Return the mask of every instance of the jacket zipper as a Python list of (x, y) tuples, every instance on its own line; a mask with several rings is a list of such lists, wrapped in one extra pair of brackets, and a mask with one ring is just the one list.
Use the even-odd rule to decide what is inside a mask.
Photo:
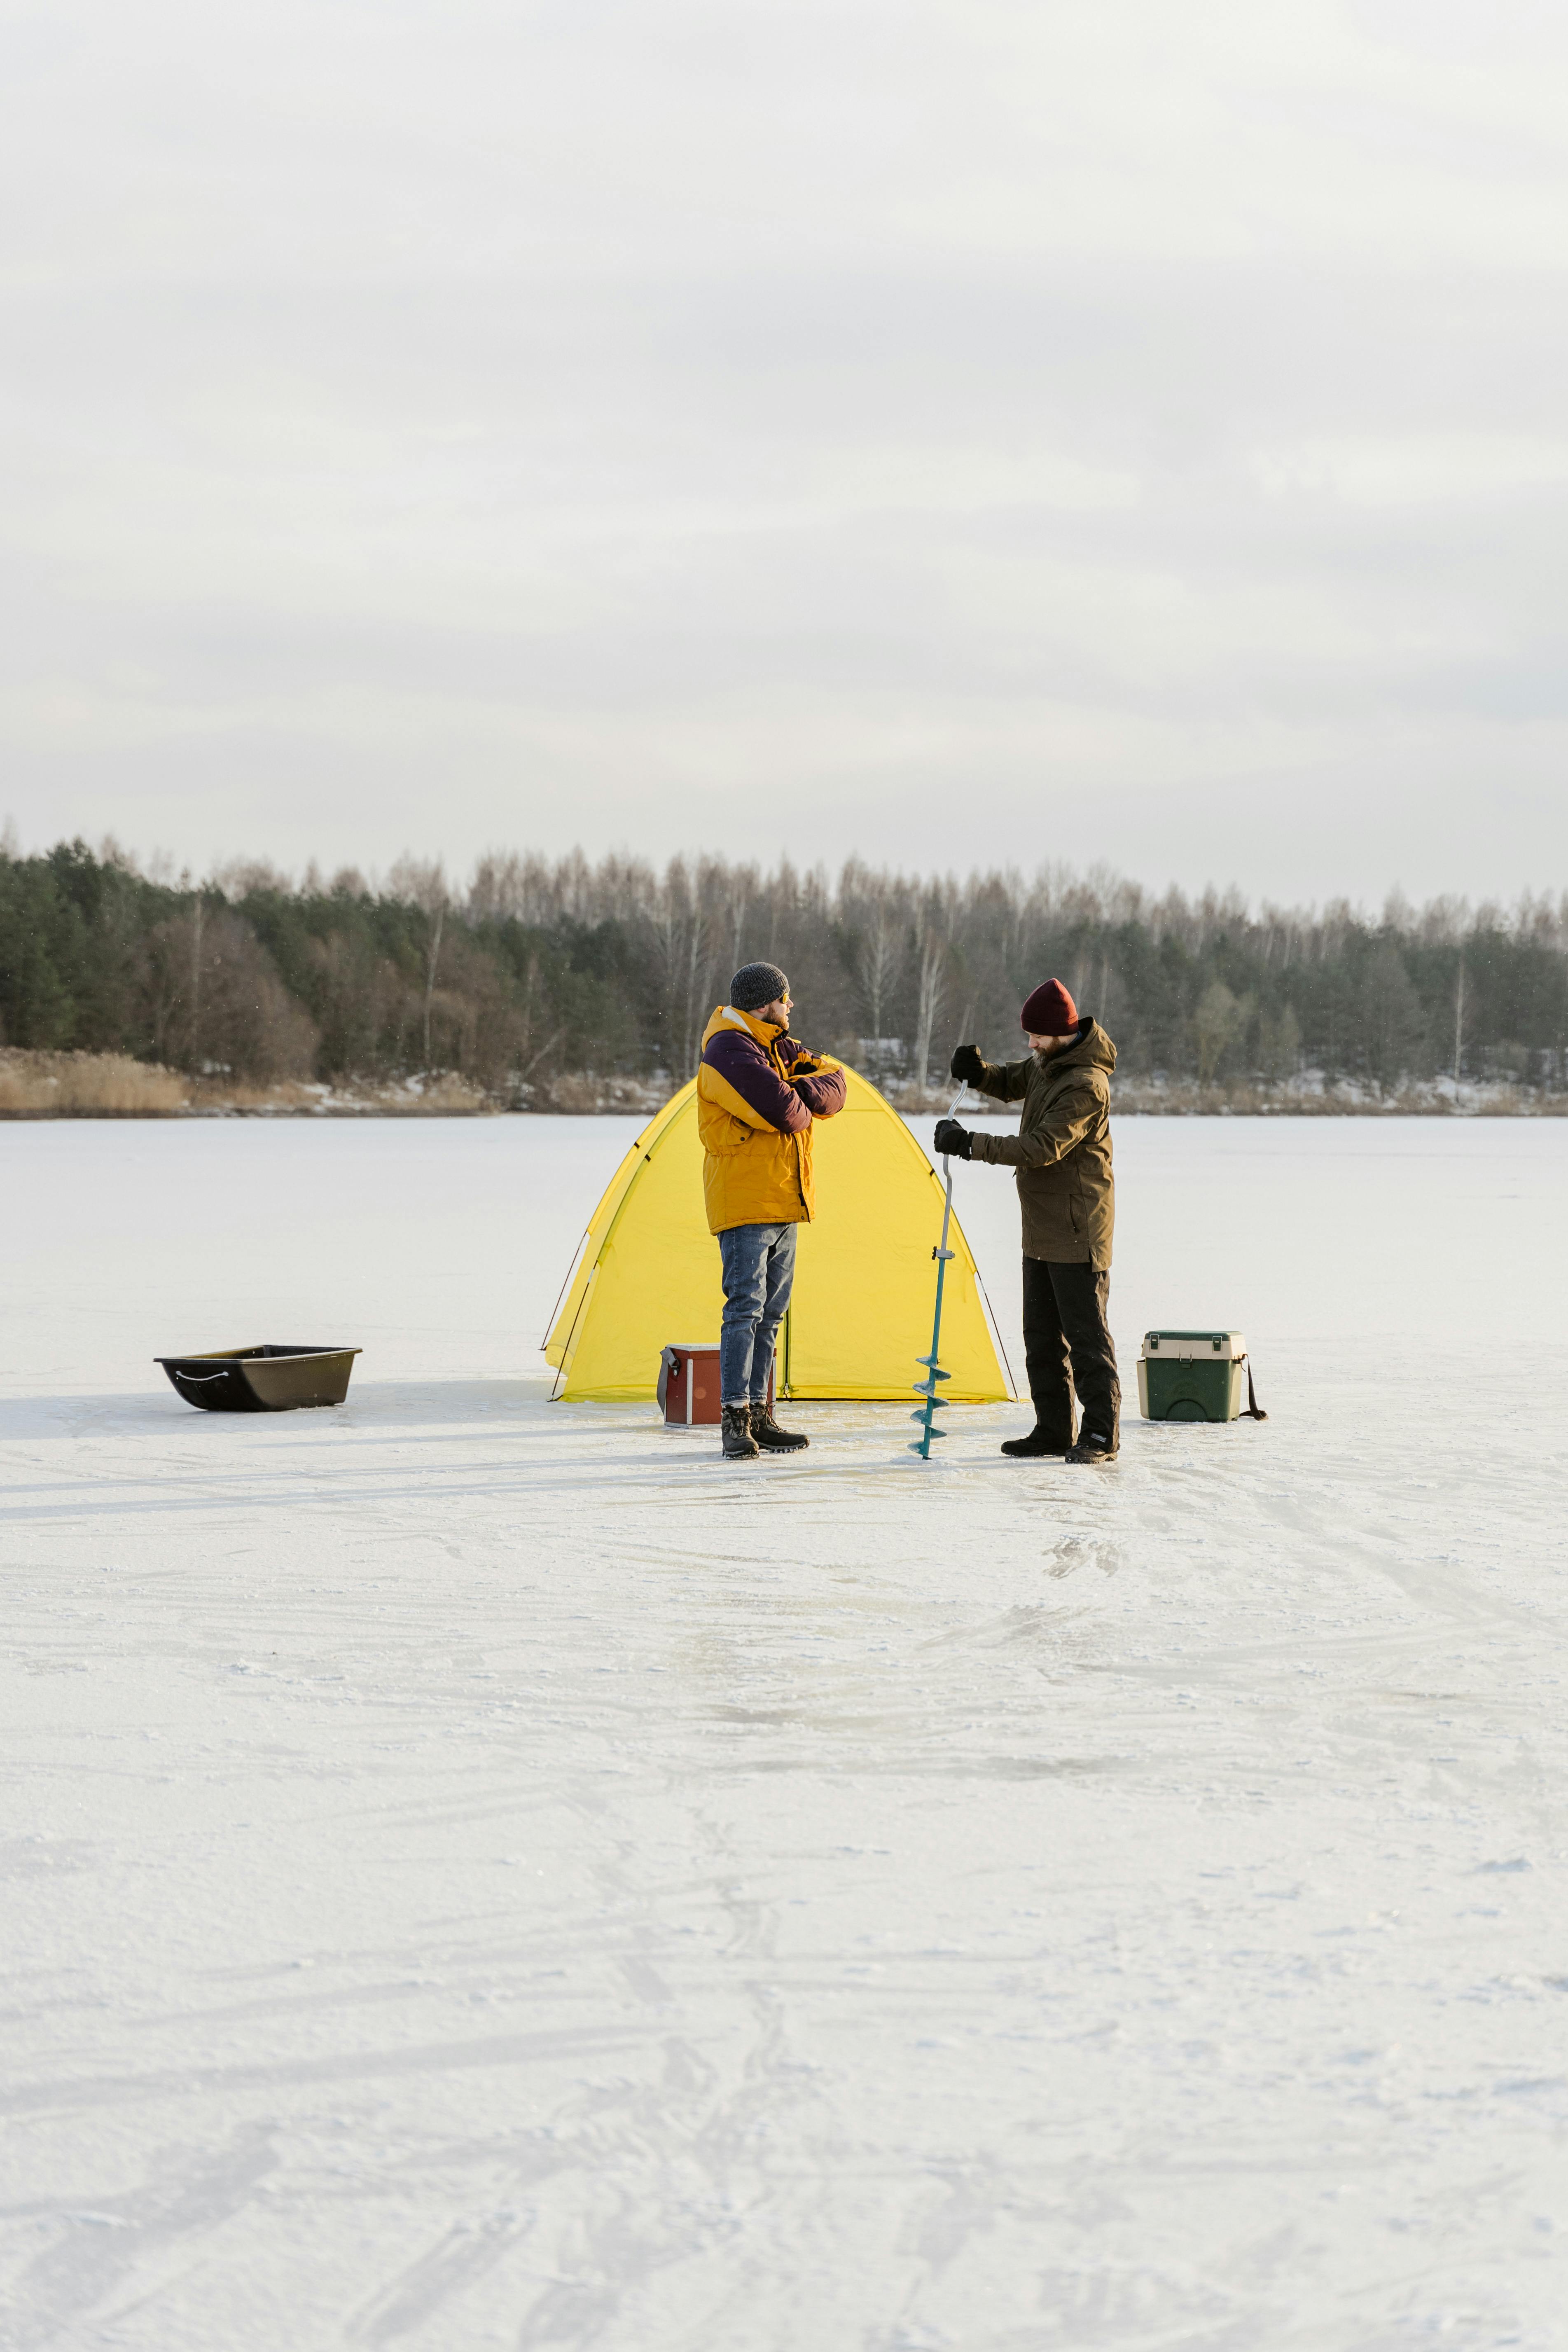
[[(795, 1171), (798, 1202), (804, 1210), (807, 1207), (804, 1188), (804, 1139), (799, 1134), (789, 1137), (795, 1154)], [(773, 1061), (783, 1084), (790, 1083), (784, 1070), (782, 1056), (776, 1045), (771, 1050), (770, 1057)]]

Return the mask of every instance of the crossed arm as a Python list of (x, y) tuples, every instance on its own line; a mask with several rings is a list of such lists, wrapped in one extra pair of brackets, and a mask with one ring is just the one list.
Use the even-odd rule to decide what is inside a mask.
[(847, 1095), (842, 1070), (826, 1064), (820, 1057), (810, 1055), (794, 1040), (786, 1037), (780, 1047), (790, 1084), (814, 1118), (835, 1116), (844, 1106)]
[(703, 1059), (712, 1082), (714, 1095), (726, 1109), (752, 1128), (800, 1134), (809, 1129), (814, 1118), (832, 1117), (844, 1107), (847, 1090), (841, 1071), (807, 1054), (793, 1038), (781, 1040), (781, 1059), (788, 1076), (781, 1077), (773, 1064), (750, 1037), (737, 1032), (716, 1038)]

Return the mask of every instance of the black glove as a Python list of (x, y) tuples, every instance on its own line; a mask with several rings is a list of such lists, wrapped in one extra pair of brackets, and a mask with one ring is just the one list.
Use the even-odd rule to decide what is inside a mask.
[(974, 1044), (959, 1045), (954, 1051), (949, 1066), (952, 1078), (976, 1086), (984, 1075), (985, 1066), (983, 1058)]
[(943, 1118), (937, 1123), (934, 1135), (934, 1148), (938, 1156), (955, 1156), (966, 1160), (970, 1160), (973, 1137), (967, 1130), (952, 1118)]

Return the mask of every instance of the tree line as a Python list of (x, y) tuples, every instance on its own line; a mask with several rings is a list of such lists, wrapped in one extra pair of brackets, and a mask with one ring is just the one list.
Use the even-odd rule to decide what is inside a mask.
[(1156, 895), (1111, 874), (1053, 868), (919, 878), (849, 862), (838, 873), (677, 857), (661, 871), (632, 858), (488, 855), (461, 887), (438, 864), (405, 858), (374, 887), (356, 869), (291, 878), (265, 865), (233, 865), (201, 881), (75, 840), (29, 857), (0, 848), (0, 1045), (107, 1052), (246, 1080), (377, 1078), (447, 1070), (517, 1106), (548, 1103), (551, 1081), (568, 1073), (679, 1080), (693, 1069), (704, 1024), (738, 962), (763, 955), (788, 971), (803, 1035), (889, 1083), (940, 1077), (954, 1041), (974, 1039), (994, 1056), (1020, 1051), (1017, 1008), (1030, 986), (1055, 972), (1117, 1040), (1121, 1068), (1133, 1076), (1279, 1087), (1307, 1069), (1381, 1092), (1446, 1073), (1558, 1091), (1568, 1078), (1568, 898), (1523, 898), (1514, 908), (1392, 901), (1374, 917), (1342, 902), (1321, 909), (1252, 908), (1235, 892)]

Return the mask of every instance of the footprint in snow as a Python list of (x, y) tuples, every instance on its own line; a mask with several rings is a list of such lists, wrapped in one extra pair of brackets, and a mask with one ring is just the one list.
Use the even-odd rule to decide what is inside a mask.
[(1068, 1577), (1085, 1565), (1096, 1566), (1105, 1576), (1114, 1575), (1122, 1564), (1122, 1555), (1117, 1544), (1101, 1538), (1088, 1536), (1070, 1536), (1047, 1548), (1044, 1556), (1047, 1573), (1058, 1580)]

